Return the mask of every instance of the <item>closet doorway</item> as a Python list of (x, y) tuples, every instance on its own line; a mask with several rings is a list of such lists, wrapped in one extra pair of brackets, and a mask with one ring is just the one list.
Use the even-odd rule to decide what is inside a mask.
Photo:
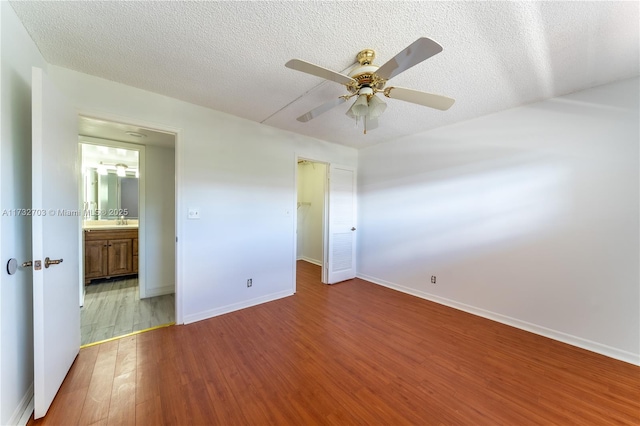
[(327, 173), (328, 167), (326, 163), (303, 159), (298, 159), (297, 166), (297, 214), (296, 257), (297, 261), (304, 261), (321, 267), (321, 281), (325, 283), (325, 264), (326, 250), (325, 243), (326, 239), (327, 199)]

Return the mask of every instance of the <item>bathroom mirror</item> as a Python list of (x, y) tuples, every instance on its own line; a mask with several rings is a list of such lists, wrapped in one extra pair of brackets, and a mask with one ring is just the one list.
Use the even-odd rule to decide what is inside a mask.
[(96, 220), (104, 220), (119, 219), (122, 215), (127, 219), (138, 219), (139, 214), (138, 199), (138, 179), (134, 176), (128, 176), (122, 177), (114, 173), (100, 174), (96, 168), (85, 168), (84, 191), (84, 199), (85, 219)]
[(138, 219), (139, 214), (138, 171), (138, 151), (88, 144), (80, 144), (82, 152), (83, 190), (83, 207), (85, 220), (116, 220), (123, 217), (127, 219)]

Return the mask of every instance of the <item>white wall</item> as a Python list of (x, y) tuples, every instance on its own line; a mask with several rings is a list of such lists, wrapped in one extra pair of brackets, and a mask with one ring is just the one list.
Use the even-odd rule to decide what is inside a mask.
[(307, 162), (298, 165), (298, 202), (304, 203), (297, 208), (298, 218), (298, 258), (315, 264), (322, 265), (323, 257), (323, 237), (322, 233), (323, 227), (323, 219), (325, 196), (326, 165), (322, 163)]
[[(640, 363), (639, 220), (639, 90), (637, 78), (487, 116), (359, 151), (359, 276), (433, 300), (444, 303), (636, 364)], [(429, 283), (432, 275), (437, 276), (437, 285)]]
[(175, 152), (174, 148), (147, 146), (145, 150), (145, 225), (145, 281), (145, 297), (151, 297), (164, 294), (169, 294), (175, 292)]
[[(7, 1), (0, 3), (1, 36), (0, 101), (0, 211), (21, 208), (29, 208), (31, 204), (31, 70), (32, 64), (46, 69), (46, 64)], [(32, 392), (33, 372), (32, 273), (30, 269), (19, 269), (15, 275), (8, 275), (5, 266), (9, 258), (15, 258), (21, 263), (31, 259), (31, 218), (2, 215), (0, 219), (0, 261), (2, 268), (0, 275), (0, 421), (2, 425), (16, 423), (29, 400)]]
[[(178, 223), (179, 292), (178, 297), (183, 320), (189, 322), (292, 294), (294, 287), (294, 235), (296, 215), (296, 190), (295, 185), (296, 155), (317, 160), (357, 166), (357, 150), (283, 131), (233, 116), (51, 65), (50, 73), (57, 86), (70, 97), (71, 101), (82, 113), (123, 122), (133, 122), (160, 129), (170, 128), (178, 131), (176, 150), (177, 163)], [(199, 208), (201, 220), (186, 220), (188, 208)], [(246, 288), (247, 278), (253, 278), (253, 287)]]

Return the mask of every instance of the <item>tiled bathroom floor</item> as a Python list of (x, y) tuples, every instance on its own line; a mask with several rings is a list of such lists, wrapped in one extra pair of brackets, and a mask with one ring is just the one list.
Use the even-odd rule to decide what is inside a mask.
[(175, 318), (175, 299), (174, 294), (166, 295), (143, 299), (139, 298), (138, 278), (121, 278), (93, 283), (85, 287), (85, 294), (84, 305), (81, 309), (81, 345), (96, 342), (152, 327), (173, 322)]

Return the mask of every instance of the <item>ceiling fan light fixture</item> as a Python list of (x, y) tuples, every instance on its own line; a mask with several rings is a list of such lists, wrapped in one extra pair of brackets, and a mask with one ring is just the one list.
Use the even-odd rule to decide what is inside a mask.
[(355, 102), (351, 108), (352, 113), (357, 117), (362, 117), (367, 115), (369, 111), (368, 100), (366, 94), (360, 94)]
[(133, 137), (138, 138), (142, 138), (147, 137), (147, 135), (139, 132), (131, 131), (126, 131), (125, 134), (126, 134)]
[(373, 95), (369, 100), (369, 110), (368, 117), (373, 119), (377, 118), (386, 110), (387, 104), (379, 99), (377, 96)]
[(121, 177), (125, 177), (126, 175), (127, 165), (119, 163), (120, 164), (116, 164), (115, 168), (116, 166), (117, 175)]
[(349, 108), (345, 114), (350, 118), (357, 120), (358, 116), (357, 118), (354, 113), (352, 111), (353, 106), (350, 108)]

